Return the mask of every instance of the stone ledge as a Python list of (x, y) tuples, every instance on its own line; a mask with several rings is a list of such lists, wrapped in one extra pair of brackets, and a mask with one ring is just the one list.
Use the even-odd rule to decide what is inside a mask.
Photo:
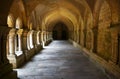
[(109, 78), (112, 79), (119, 79), (120, 77), (120, 67), (119, 67), (116, 65), (111, 61), (107, 61), (102, 58), (94, 53), (92, 52), (91, 52), (85, 48), (80, 46), (80, 45), (73, 41), (69, 39), (70, 42), (76, 47), (81, 48), (84, 52), (84, 53), (88, 58), (89, 56), (89, 59), (93, 62), (100, 68), (104, 71), (102, 72), (105, 72), (106, 76), (107, 74)]
[[(83, 48), (83, 51), (88, 55), (90, 59), (92, 59), (93, 62), (97, 65), (99, 65), (99, 68), (100, 66), (111, 79), (115, 79), (119, 78), (118, 79), (120, 78), (120, 68), (116, 65), (113, 63), (110, 62), (112, 61), (106, 61), (102, 58), (93, 53), (88, 51), (87, 49)], [(82, 48), (82, 47), (81, 46), (81, 48)], [(111, 77), (112, 77), (113, 78), (111, 78)], [(116, 78), (116, 77), (117, 77), (118, 78)]]

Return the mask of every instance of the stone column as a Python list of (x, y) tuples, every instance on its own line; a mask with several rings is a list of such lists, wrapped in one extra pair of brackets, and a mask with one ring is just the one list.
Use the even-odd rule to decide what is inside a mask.
[(18, 49), (17, 42), (18, 39), (16, 34), (15, 37), (15, 51), (19, 50)]
[(41, 30), (39, 33), (39, 41), (40, 45), (42, 45), (41, 34)]
[(9, 54), (10, 56), (15, 55), (15, 29), (12, 29), (9, 34)]
[(32, 39), (33, 37), (33, 42), (34, 48), (37, 48), (37, 44), (38, 46), (37, 41), (37, 36), (38, 38), (37, 33), (37, 31), (35, 31), (34, 30), (33, 35)]
[(43, 32), (41, 32), (41, 39), (42, 43), (44, 38), (43, 37)]
[[(7, 79), (8, 78), (13, 79), (17, 79), (17, 73), (12, 70), (12, 66), (8, 61), (7, 56), (6, 53), (7, 55), (6, 49), (7, 51), (6, 47), (7, 43), (6, 45), (7, 41), (9, 41), (9, 35), (8, 35), (10, 30), (11, 29), (5, 26), (1, 26), (0, 29), (0, 79)], [(14, 35), (14, 34), (13, 33), (13, 35)]]
[(33, 39), (34, 35), (33, 37), (34, 31), (32, 29), (29, 33), (29, 42), (31, 50), (33, 47), (34, 49), (34, 37)]
[(81, 30), (79, 28), (79, 45), (81, 41)]
[(10, 62), (13, 66), (13, 68), (16, 68), (17, 66), (17, 56), (15, 52), (15, 40), (16, 30), (15, 29), (11, 29), (9, 33), (8, 39), (9, 41), (9, 52), (7, 56)]
[(98, 27), (94, 27), (92, 30), (93, 34), (93, 47), (92, 45), (93, 49), (92, 51), (95, 53), (97, 53), (97, 43), (98, 39), (97, 41), (98, 37)]
[(24, 30), (22, 34), (22, 48), (25, 60), (26, 61), (28, 60), (28, 56), (27, 58), (28, 54), (28, 50), (30, 49), (28, 42), (28, 30)]
[(23, 29), (19, 29), (17, 32), (18, 38), (15, 40), (18, 40), (18, 46), (17, 49), (18, 47), (17, 51), (20, 51), (18, 52), (22, 51), (22, 35)]
[(111, 60), (112, 62), (117, 63), (117, 56), (118, 50), (117, 52), (118, 43), (117, 34), (113, 33), (112, 36), (112, 47)]
[(112, 48), (111, 59), (110, 59), (113, 63), (117, 64), (118, 62), (118, 54), (119, 56), (118, 52), (119, 54), (118, 49), (118, 35), (120, 31), (119, 28), (120, 30), (120, 24), (111, 24), (110, 28), (112, 40)]
[(46, 32), (43, 33), (44, 42), (46, 42)]
[(37, 34), (37, 43), (39, 46), (40, 42), (40, 31), (38, 31)]
[(79, 29), (77, 29), (77, 42), (79, 45)]
[(18, 51), (21, 51), (22, 50), (21, 41), (21, 35), (18, 35), (18, 43), (19, 43), (18, 47)]
[(22, 43), (22, 47), (23, 51), (27, 51), (28, 49), (27, 45), (28, 47), (28, 45), (27, 41), (28, 43), (27, 38), (28, 31), (26, 29), (25, 31), (24, 29), (23, 33), (22, 37), (23, 35), (22, 39), (23, 39)]
[(86, 47), (86, 42), (87, 30), (85, 27), (83, 31), (84, 37), (83, 42), (84, 40), (84, 45), (82, 46)]
[(43, 48), (45, 45), (45, 41), (46, 43), (45, 36), (45, 32), (42, 32), (41, 36)]
[(29, 51), (31, 49), (30, 44), (30, 31), (26, 33), (27, 35), (26, 34), (27, 38), (27, 47)]
[(45, 40), (47, 43), (47, 30), (45, 33)]
[(47, 41), (49, 41), (49, 32), (47, 32)]

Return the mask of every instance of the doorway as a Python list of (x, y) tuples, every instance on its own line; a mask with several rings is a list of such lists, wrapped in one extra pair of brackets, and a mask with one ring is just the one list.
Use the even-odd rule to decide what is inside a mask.
[(56, 40), (68, 40), (68, 30), (67, 26), (63, 23), (59, 22), (61, 23), (58, 23), (54, 26), (53, 31), (52, 35), (53, 33), (53, 39)]

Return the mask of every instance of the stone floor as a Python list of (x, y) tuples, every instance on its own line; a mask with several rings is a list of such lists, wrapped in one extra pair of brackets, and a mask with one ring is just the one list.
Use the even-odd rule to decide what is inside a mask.
[(17, 68), (18, 73), (18, 77), (21, 79), (108, 79), (104, 73), (90, 61), (87, 57), (82, 54), (85, 52), (83, 52), (79, 49), (72, 46), (73, 45), (66, 41), (54, 41), (48, 46), (47, 46), (35, 56), (27, 63), (22, 67), (18, 69)]

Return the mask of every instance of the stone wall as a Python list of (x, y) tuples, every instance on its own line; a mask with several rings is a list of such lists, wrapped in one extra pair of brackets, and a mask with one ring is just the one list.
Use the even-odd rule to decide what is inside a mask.
[(111, 14), (109, 6), (107, 3), (104, 3), (102, 7), (101, 7), (99, 19), (98, 30), (98, 41), (97, 46), (98, 44), (97, 49), (97, 51), (98, 55), (99, 55), (104, 58), (104, 59), (109, 60), (109, 59), (111, 52), (111, 34), (109, 30), (110, 25), (111, 21)]

